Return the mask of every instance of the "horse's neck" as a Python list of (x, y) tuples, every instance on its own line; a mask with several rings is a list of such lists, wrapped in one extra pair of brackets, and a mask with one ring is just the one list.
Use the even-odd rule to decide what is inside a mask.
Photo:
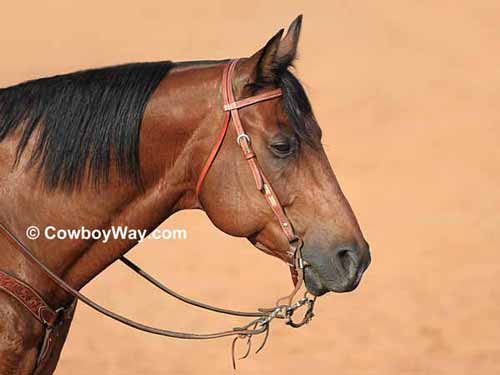
[[(144, 181), (144, 190), (129, 186), (116, 178), (112, 179), (108, 187), (98, 193), (89, 187), (77, 193), (48, 193), (35, 185), (33, 172), (21, 173), (23, 161), (14, 176), (7, 173), (8, 162), (2, 162), (2, 154), (14, 148), (0, 144), (0, 181), (10, 181), (0, 199), (3, 213), (0, 218), (37, 256), (53, 270), (64, 277), (65, 281), (76, 288), (82, 287), (137, 243), (134, 239), (113, 240), (106, 243), (99, 241), (91, 243), (79, 240), (49, 240), (41, 237), (38, 241), (28, 241), (24, 234), (27, 227), (35, 225), (42, 229), (51, 226), (62, 229), (80, 228), (105, 229), (114, 226), (152, 230), (174, 212), (185, 208), (198, 208), (194, 192), (195, 179), (210, 145), (211, 134), (218, 128), (212, 124), (219, 121), (220, 113), (210, 112), (211, 104), (217, 97), (219, 70), (215, 68), (190, 70), (185, 68), (172, 70), (162, 82), (148, 104), (141, 127), (140, 156)], [(52, 303), (63, 303), (68, 296), (47, 279), (34, 265), (26, 261), (20, 253), (10, 248), (0, 265), (0, 269), (8, 269), (21, 274), (45, 295), (49, 294)], [(0, 248), (9, 246), (0, 239)]]

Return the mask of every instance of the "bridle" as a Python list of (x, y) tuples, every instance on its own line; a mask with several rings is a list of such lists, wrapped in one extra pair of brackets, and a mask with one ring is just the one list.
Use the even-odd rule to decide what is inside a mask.
[[(247, 324), (227, 331), (205, 334), (198, 334), (172, 331), (148, 326), (115, 313), (103, 307), (73, 288), (52, 271), (30, 251), (28, 247), (13, 235), (5, 226), (0, 223), (0, 232), (28, 258), (40, 267), (55, 283), (69, 294), (105, 316), (139, 330), (158, 335), (182, 339), (212, 339), (230, 336), (235, 336), (232, 346), (233, 366), (235, 366), (235, 344), (238, 339), (247, 339), (247, 353), (241, 358), (246, 358), (251, 350), (251, 338), (262, 333), (265, 337), (257, 352), (263, 348), (269, 335), (270, 323), (276, 319), (283, 319), (293, 328), (301, 327), (312, 319), (315, 299), (306, 292), (303, 297), (294, 302), (295, 297), (303, 284), (305, 262), (302, 258), (301, 250), (303, 242), (295, 233), (294, 229), (269, 181), (258, 164), (249, 135), (244, 131), (238, 109), (282, 96), (282, 89), (275, 89), (237, 101), (233, 94), (232, 79), (238, 60), (233, 60), (225, 66), (223, 73), (222, 90), (224, 117), (223, 126), (206, 162), (203, 167), (196, 185), (196, 195), (198, 199), (204, 180), (220, 149), (232, 119), (237, 135), (236, 142), (240, 147), (252, 173), (257, 189), (264, 197), (278, 221), (289, 243), (288, 255), (295, 286), (290, 294), (278, 299), (274, 307), (251, 312), (231, 310), (213, 306), (190, 299), (170, 289), (151, 276), (130, 260), (123, 256), (119, 259), (135, 272), (164, 292), (188, 304), (211, 311), (223, 314), (255, 318)], [(51, 335), (64, 319), (64, 312), (73, 306), (52, 310), (44, 300), (27, 284), (6, 272), (0, 271), (0, 288), (17, 299), (47, 328), (43, 346), (39, 354), (39, 364), (50, 349)], [(293, 313), (303, 307), (307, 308), (303, 317), (298, 323), (292, 319)]]
[(265, 175), (256, 158), (256, 155), (252, 147), (251, 138), (244, 130), (238, 110), (241, 108), (253, 105), (265, 101), (277, 98), (283, 96), (281, 88), (275, 89), (237, 101), (234, 96), (232, 84), (232, 78), (237, 64), (239, 60), (235, 59), (224, 67), (222, 82), (222, 90), (224, 117), (223, 125), (216, 141), (203, 167), (198, 179), (196, 186), (196, 195), (199, 202), (200, 194), (205, 178), (217, 156), (227, 132), (232, 119), (237, 136), (236, 141), (242, 152), (243, 157), (247, 162), (252, 174), (257, 189), (264, 197), (271, 209), (288, 241), (290, 248), (287, 253), (295, 284), (300, 288), (303, 281), (303, 275), (304, 261), (301, 253), (302, 241), (295, 233), (294, 229), (269, 181)]

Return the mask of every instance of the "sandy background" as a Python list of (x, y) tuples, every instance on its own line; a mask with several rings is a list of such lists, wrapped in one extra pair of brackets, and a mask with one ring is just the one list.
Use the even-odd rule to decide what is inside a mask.
[[(329, 157), (372, 247), (373, 263), (356, 293), (326, 296), (318, 302), (318, 316), (308, 328), (295, 331), (277, 324), (265, 352), (239, 364), (239, 374), (500, 374), (500, 248), (500, 146), (500, 3), (496, 1), (419, 1), (395, 0), (352, 2), (348, 1), (254, 1), (241, 4), (235, 1), (185, 2), (151, 1), (46, 1), (3, 2), (0, 8), (0, 85), (5, 86), (23, 80), (79, 69), (127, 62), (168, 59), (183, 60), (245, 56), (257, 50), (281, 27), (286, 27), (297, 14), (305, 13), (298, 72), (307, 87), (323, 130)], [(233, 308), (250, 308), (268, 304), (291, 287), (286, 266), (252, 248), (246, 241), (230, 238), (214, 229), (203, 213), (183, 212), (163, 224), (167, 228), (188, 228), (188, 241), (145, 243), (133, 251), (133, 258), (172, 287), (194, 297)], [(229, 340), (214, 342), (184, 342), (149, 336), (113, 323), (81, 305), (56, 374), (230, 374)], [(176, 329), (217, 330), (237, 322), (188, 308), (163, 297), (117, 263), (85, 289), (85, 293), (111, 308), (144, 321)]]

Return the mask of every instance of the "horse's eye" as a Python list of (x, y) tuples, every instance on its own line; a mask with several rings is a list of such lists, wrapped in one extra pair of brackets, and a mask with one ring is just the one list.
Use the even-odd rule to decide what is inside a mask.
[(281, 141), (271, 144), (271, 149), (276, 156), (281, 157), (286, 157), (290, 155), (293, 151), (293, 148), (289, 141)]

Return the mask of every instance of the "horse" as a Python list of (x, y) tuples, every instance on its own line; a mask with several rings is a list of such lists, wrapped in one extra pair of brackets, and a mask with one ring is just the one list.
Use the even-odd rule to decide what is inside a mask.
[[(52, 241), (42, 236), (30, 240), (28, 228), (87, 228), (102, 229), (119, 226), (152, 231), (175, 212), (188, 209), (203, 210), (214, 225), (228, 235), (246, 238), (258, 249), (286, 262), (290, 261), (290, 242), (300, 237), (301, 275), (308, 292), (316, 298), (328, 292), (348, 292), (356, 288), (370, 262), (370, 251), (353, 211), (342, 191), (322, 146), (322, 134), (305, 91), (292, 69), (297, 52), (302, 20), (299, 15), (285, 32), (282, 28), (257, 52), (240, 60), (136, 63), (82, 71), (26, 82), (0, 91), (0, 222), (10, 235), (0, 236), (0, 269), (17, 293), (2, 288), (0, 294), (0, 374), (53, 374), (72, 321), (77, 299), (69, 290), (78, 291), (137, 244), (135, 238), (116, 238), (106, 243), (90, 239)], [(47, 342), (47, 321), (35, 317), (25, 299), (26, 294), (43, 306), (43, 311), (62, 312), (63, 316)], [(231, 64), (230, 94), (237, 108), (225, 100), (223, 79)], [(291, 267), (293, 280), (297, 281), (297, 268)], [(34, 263), (33, 258), (46, 267), (49, 273)], [(38, 359), (49, 344), (42, 363)]]

